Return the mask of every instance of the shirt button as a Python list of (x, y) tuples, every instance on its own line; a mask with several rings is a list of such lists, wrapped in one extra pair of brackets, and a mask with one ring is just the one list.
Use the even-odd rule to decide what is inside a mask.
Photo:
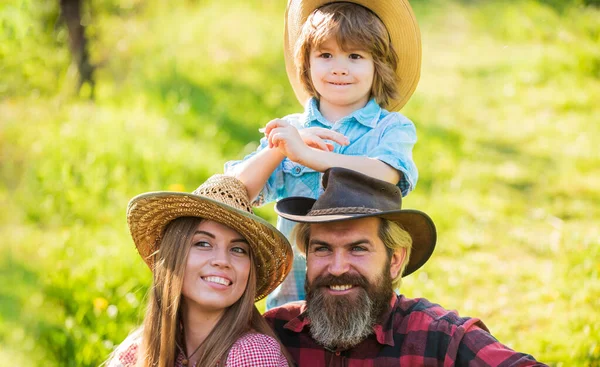
[(301, 172), (301, 168), (299, 167), (295, 167), (294, 172), (297, 174)]
[(334, 354), (337, 356), (340, 356), (340, 351), (338, 351)]

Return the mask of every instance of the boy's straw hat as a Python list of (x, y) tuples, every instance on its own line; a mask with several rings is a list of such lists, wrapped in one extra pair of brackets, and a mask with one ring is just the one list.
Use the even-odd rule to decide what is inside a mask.
[(274, 209), (282, 218), (301, 223), (322, 223), (343, 221), (371, 217), (377, 217), (395, 222), (411, 235), (412, 241), (412, 250), (402, 277), (412, 273), (425, 264), (435, 249), (437, 236), (434, 223), (426, 213), (412, 209), (402, 209), (402, 197), (399, 188), (395, 185), (345, 168), (333, 167), (324, 172), (323, 179), (324, 193), (317, 199), (301, 197), (290, 197), (278, 201)]
[(256, 268), (257, 289), (255, 298), (258, 302), (278, 286), (284, 279), (291, 269), (293, 257), (291, 245), (283, 234), (263, 219), (253, 214), (245, 185), (234, 177), (223, 175), (214, 175), (192, 193), (174, 192), (149, 192), (134, 197), (129, 203), (127, 210), (127, 220), (132, 237), (139, 253), (152, 270), (154, 255), (159, 249), (160, 242), (166, 226), (174, 219), (182, 217), (199, 217), (221, 223), (240, 233), (249, 243)]
[[(421, 41), (419, 28), (413, 12), (408, 0), (344, 0), (362, 6), (370, 10), (379, 17), (387, 29), (393, 46), (399, 58), (396, 73), (399, 78), (398, 97), (390, 102), (387, 106), (381, 106), (391, 111), (399, 111), (407, 102), (416, 88), (420, 77), (421, 59)], [(316, 9), (324, 5), (338, 1), (326, 0), (289, 0), (285, 15), (284, 36), (284, 53), (287, 73), (293, 89), (300, 102), (303, 106), (310, 96), (303, 87), (298, 77), (294, 57), (294, 48), (303, 26), (309, 15)]]

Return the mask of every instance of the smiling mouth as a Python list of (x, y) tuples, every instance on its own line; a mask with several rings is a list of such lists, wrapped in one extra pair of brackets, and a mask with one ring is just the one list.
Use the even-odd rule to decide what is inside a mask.
[(350, 83), (343, 83), (329, 82), (329, 84), (343, 86), (352, 84)]
[(353, 287), (353, 285), (330, 285), (329, 288), (334, 291), (344, 291), (349, 289)]
[(224, 278), (220, 277), (212, 276), (208, 276), (210, 277), (202, 277), (202, 279), (208, 282), (215, 283), (227, 286), (229, 286), (231, 283), (232, 282)]

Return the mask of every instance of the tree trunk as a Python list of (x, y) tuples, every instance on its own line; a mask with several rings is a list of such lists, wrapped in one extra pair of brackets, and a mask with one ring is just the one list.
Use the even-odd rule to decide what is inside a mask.
[(87, 40), (85, 34), (85, 28), (82, 24), (81, 19), (81, 6), (82, 0), (60, 0), (61, 15), (68, 28), (69, 40), (69, 45), (73, 62), (76, 64), (79, 76), (77, 88), (78, 93), (83, 84), (87, 82), (91, 88), (91, 99), (94, 95), (94, 89), (95, 83), (93, 78), (94, 68), (90, 63), (89, 58), (89, 54), (87, 48)]

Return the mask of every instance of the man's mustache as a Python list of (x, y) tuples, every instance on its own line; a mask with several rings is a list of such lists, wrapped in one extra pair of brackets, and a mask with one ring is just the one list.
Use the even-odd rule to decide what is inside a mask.
[(366, 289), (369, 285), (368, 280), (363, 276), (359, 274), (352, 274), (346, 273), (339, 276), (335, 276), (330, 274), (322, 276), (316, 278), (310, 283), (310, 287), (314, 289), (318, 287), (324, 287), (340, 285), (348, 285), (359, 286)]

